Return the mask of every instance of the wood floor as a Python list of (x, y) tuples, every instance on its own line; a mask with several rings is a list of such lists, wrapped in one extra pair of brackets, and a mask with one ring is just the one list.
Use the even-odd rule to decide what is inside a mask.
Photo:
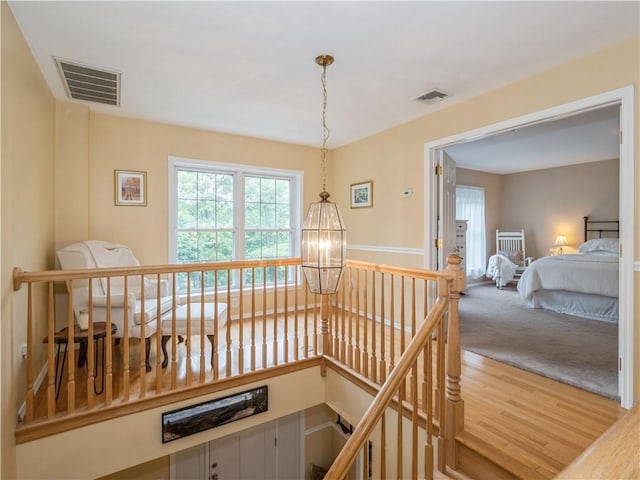
[[(555, 476), (583, 451), (625, 412), (615, 401), (494, 361), (469, 352), (463, 352), (461, 388), (465, 406), (465, 430), (461, 439), (464, 444), (487, 456), (517, 477), (523, 479), (549, 479)], [(190, 377), (197, 382), (200, 375), (201, 358), (205, 358), (205, 379), (212, 379), (208, 349), (204, 357), (200, 357), (198, 341), (190, 345), (193, 350), (190, 361), (185, 360), (185, 344), (178, 345), (176, 368), (161, 369), (163, 389), (169, 387), (175, 373), (179, 385), (185, 385)], [(230, 361), (236, 366), (240, 355), (244, 357), (245, 371), (251, 363), (249, 327), (245, 321), (243, 328), (245, 349), (239, 349), (237, 342)], [(82, 387), (82, 377), (86, 375), (86, 366), (78, 369), (79, 380), (76, 389), (76, 405), (86, 404), (86, 379)], [(132, 365), (132, 396), (140, 390), (139, 365), (134, 358)], [(114, 398), (120, 388), (118, 369), (120, 363), (115, 346), (114, 363)], [(41, 388), (36, 398), (36, 416), (46, 407), (45, 388)], [(256, 357), (259, 369), (262, 361), (262, 340), (256, 342)], [(67, 403), (64, 386), (55, 408), (64, 409)], [(267, 364), (273, 364), (273, 348), (271, 342), (267, 342), (266, 354)], [(220, 352), (219, 373), (224, 377), (226, 352)], [(147, 375), (147, 392), (156, 388), (155, 375)], [(304, 339), (296, 345), (300, 358), (305, 356)], [(309, 335), (307, 350), (311, 357), (314, 353), (313, 337)], [(155, 372), (155, 342), (152, 338), (151, 364)], [(294, 340), (289, 337), (289, 359), (293, 359)], [(266, 327), (269, 337), (273, 336), (273, 322)], [(237, 338), (239, 329), (235, 325), (232, 337)], [(398, 332), (394, 337), (397, 345), (401, 336)], [(279, 325), (277, 336), (283, 335), (283, 330)], [(305, 332), (303, 327), (299, 325), (299, 333)], [(289, 330), (293, 329), (293, 322), (289, 322)], [(282, 347), (278, 353), (282, 361)], [(210, 348), (207, 341), (204, 349)]]
[(469, 352), (463, 352), (462, 384), (462, 395), (465, 402), (465, 428), (463, 439), (466, 444), (491, 457), (516, 476), (523, 479), (552, 479), (591, 444), (625, 412), (616, 401), (521, 370)]

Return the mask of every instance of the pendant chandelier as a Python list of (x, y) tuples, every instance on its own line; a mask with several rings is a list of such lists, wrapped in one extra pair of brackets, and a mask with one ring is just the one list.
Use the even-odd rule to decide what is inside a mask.
[(319, 196), (321, 200), (311, 204), (302, 227), (302, 268), (311, 292), (321, 294), (332, 294), (337, 291), (340, 281), (346, 254), (346, 230), (337, 205), (328, 200), (330, 195), (326, 190), (326, 166), (327, 144), (329, 133), (326, 123), (327, 92), (326, 87), (326, 68), (333, 63), (334, 58), (329, 55), (322, 55), (315, 58), (316, 63), (323, 68), (321, 78), (323, 96), (322, 115), (323, 140), (321, 154), (322, 191)]

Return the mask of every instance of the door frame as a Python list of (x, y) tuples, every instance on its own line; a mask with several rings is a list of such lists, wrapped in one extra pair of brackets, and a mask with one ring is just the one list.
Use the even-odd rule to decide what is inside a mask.
[(435, 247), (437, 212), (437, 177), (434, 172), (439, 151), (455, 144), (468, 142), (518, 128), (554, 120), (610, 105), (620, 105), (620, 133), (621, 137), (619, 165), (619, 207), (621, 255), (619, 265), (619, 301), (618, 346), (619, 357), (618, 390), (623, 408), (632, 408), (634, 392), (634, 277), (635, 187), (634, 142), (634, 87), (630, 85), (625, 87), (535, 112), (425, 143), (424, 152), (424, 188), (425, 194), (424, 249), (425, 269), (434, 268), (437, 254)]

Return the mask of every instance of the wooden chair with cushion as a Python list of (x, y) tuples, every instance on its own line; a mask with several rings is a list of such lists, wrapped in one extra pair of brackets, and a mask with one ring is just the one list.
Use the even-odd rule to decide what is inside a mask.
[(526, 256), (524, 228), (519, 231), (501, 231), (497, 228), (496, 233), (496, 253), (507, 258), (516, 266), (515, 273), (510, 281), (517, 282), (524, 272), (529, 261)]

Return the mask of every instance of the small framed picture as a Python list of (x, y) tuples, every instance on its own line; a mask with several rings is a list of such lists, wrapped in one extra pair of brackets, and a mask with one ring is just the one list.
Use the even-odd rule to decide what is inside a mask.
[(351, 184), (351, 208), (358, 208), (373, 207), (373, 181), (366, 181), (353, 184)]
[(146, 185), (146, 172), (138, 171), (134, 171), (114, 170), (114, 181), (115, 189), (114, 193), (115, 205), (120, 206), (147, 206)]

